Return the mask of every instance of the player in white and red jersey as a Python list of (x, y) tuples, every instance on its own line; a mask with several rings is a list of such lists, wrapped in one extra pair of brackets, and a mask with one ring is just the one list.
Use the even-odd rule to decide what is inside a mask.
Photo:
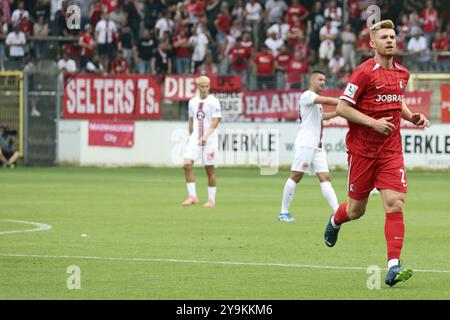
[(189, 141), (184, 154), (184, 169), (188, 193), (188, 197), (181, 205), (188, 206), (198, 203), (198, 198), (196, 192), (195, 178), (193, 172), (194, 161), (200, 160), (204, 163), (208, 178), (208, 201), (203, 205), (206, 207), (215, 207), (216, 184), (215, 167), (217, 155), (218, 139), (216, 130), (220, 121), (222, 116), (220, 103), (218, 99), (209, 94), (210, 86), (210, 79), (205, 76), (201, 76), (196, 79), (197, 88), (200, 94), (189, 100), (189, 117), (188, 121), (189, 127)]
[(309, 89), (302, 93), (299, 100), (299, 114), (300, 126), (295, 143), (295, 154), (291, 169), (291, 176), (287, 180), (284, 187), (281, 209), (278, 221), (292, 222), (296, 220), (289, 214), (289, 208), (295, 193), (296, 185), (302, 178), (305, 172), (312, 174), (316, 174), (319, 179), (322, 193), (335, 213), (339, 205), (335, 192), (331, 184), (331, 180), (323, 143), (323, 120), (327, 120), (337, 116), (336, 112), (327, 113), (323, 113), (323, 109), (322, 104), (337, 105), (338, 99), (319, 95), (320, 91), (324, 88), (326, 80), (325, 74), (320, 71), (313, 71), (310, 76), (309, 83)]
[(340, 228), (343, 223), (360, 218), (365, 212), (370, 192), (374, 187), (380, 190), (386, 214), (385, 227), (385, 236), (387, 244), (388, 273), (384, 282), (391, 287), (400, 281), (405, 281), (412, 276), (412, 268), (401, 266), (399, 261), (404, 237), (403, 206), (406, 199), (407, 185), (407, 178), (404, 166), (400, 130), (400, 122), (402, 118), (420, 127), (429, 126), (429, 120), (422, 114), (412, 113), (406, 105), (403, 98), (409, 76), (407, 69), (393, 61), (396, 48), (396, 35), (393, 22), (389, 20), (384, 20), (373, 25), (370, 29), (370, 45), (375, 51), (375, 57), (364, 62), (354, 71), (344, 92), (340, 97), (336, 113), (349, 121), (349, 129), (346, 140), (348, 151), (348, 202), (341, 204), (328, 223), (324, 235), (325, 244), (330, 247), (335, 245)]

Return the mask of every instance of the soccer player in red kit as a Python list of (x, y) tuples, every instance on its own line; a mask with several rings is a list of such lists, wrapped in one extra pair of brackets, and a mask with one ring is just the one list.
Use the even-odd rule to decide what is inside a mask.
[(325, 244), (330, 247), (335, 245), (342, 224), (359, 218), (364, 214), (370, 192), (374, 187), (380, 190), (383, 203), (386, 212), (385, 229), (385, 236), (387, 244), (388, 272), (384, 282), (391, 287), (400, 281), (405, 281), (412, 276), (412, 268), (401, 266), (399, 261), (404, 237), (403, 206), (406, 199), (407, 185), (407, 176), (404, 166), (400, 130), (400, 122), (402, 118), (420, 127), (427, 127), (430, 123), (424, 115), (410, 112), (403, 99), (409, 77), (409, 73), (407, 69), (393, 61), (396, 48), (396, 35), (393, 22), (389, 20), (383, 20), (370, 27), (370, 45), (375, 52), (375, 57), (367, 60), (355, 69), (337, 106), (337, 114), (348, 120), (349, 128), (346, 139), (348, 151), (348, 201), (340, 205), (328, 223), (324, 235)]

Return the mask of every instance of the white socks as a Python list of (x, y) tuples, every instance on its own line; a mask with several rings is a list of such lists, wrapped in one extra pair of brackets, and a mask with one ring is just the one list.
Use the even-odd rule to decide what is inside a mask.
[(197, 197), (196, 192), (196, 186), (195, 182), (189, 182), (187, 183), (186, 183), (189, 196), (191, 197), (192, 196)]
[(281, 211), (280, 213), (289, 213), (289, 208), (295, 194), (296, 182), (290, 178), (288, 178), (285, 184), (283, 192), (283, 196), (282, 200)]
[(325, 181), (320, 183), (321, 188), (323, 196), (327, 199), (328, 202), (334, 213), (336, 212), (339, 206), (335, 191), (329, 181)]
[[(190, 197), (197, 197), (196, 190), (196, 186), (195, 182), (188, 182), (187, 184), (186, 182), (187, 188), (187, 190)], [(216, 193), (216, 187), (208, 187), (208, 199), (214, 201), (215, 201)]]
[(216, 187), (208, 187), (208, 200), (211, 200), (215, 202), (216, 191)]
[(388, 269), (389, 269), (393, 266), (395, 266), (399, 264), (399, 259), (392, 259), (388, 261)]

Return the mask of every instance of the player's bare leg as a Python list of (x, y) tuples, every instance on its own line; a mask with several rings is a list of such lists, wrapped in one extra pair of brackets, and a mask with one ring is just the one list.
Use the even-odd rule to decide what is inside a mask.
[(386, 213), (385, 228), (385, 234), (387, 245), (388, 267), (389, 270), (385, 280), (385, 283), (390, 286), (394, 286), (397, 282), (408, 280), (412, 275), (412, 270), (411, 268), (400, 265), (400, 258), (401, 250), (403, 245), (404, 237), (403, 207), (406, 200), (406, 193), (403, 193), (387, 189), (381, 189), (380, 191)]
[(284, 187), (280, 214), (278, 218), (279, 221), (290, 222), (294, 222), (295, 218), (289, 213), (289, 209), (295, 193), (296, 186), (303, 176), (304, 172), (291, 171), (291, 175), (287, 180)]
[(317, 175), (318, 179), (319, 178), (321, 190), (323, 195), (332, 209), (333, 214), (334, 213), (338, 210), (339, 205), (335, 191), (331, 183), (331, 177), (329, 172), (321, 172), (317, 173)]
[(14, 166), (15, 162), (19, 159), (20, 155), (20, 154), (17, 150), (9, 160), (7, 164), (12, 167)]
[(197, 203), (198, 201), (197, 195), (196, 192), (195, 179), (194, 175), (193, 170), (194, 161), (190, 159), (185, 159), (184, 168), (185, 175), (187, 188), (188, 192), (188, 198), (184, 201), (182, 203), (183, 206), (189, 206)]
[(346, 222), (353, 220), (359, 219), (365, 212), (368, 200), (368, 196), (366, 198), (359, 200), (349, 198), (348, 201), (340, 205), (334, 215), (332, 215), (327, 225), (324, 236), (324, 239), (327, 246), (332, 247), (335, 245), (341, 225)]
[(208, 182), (208, 200), (204, 205), (204, 207), (213, 207), (215, 206), (216, 186), (216, 177), (214, 164), (209, 166), (205, 166), (206, 174), (207, 172)]
[(8, 161), (5, 157), (1, 151), (0, 149), (0, 162), (1, 162), (5, 165), (9, 164), (8, 163)]

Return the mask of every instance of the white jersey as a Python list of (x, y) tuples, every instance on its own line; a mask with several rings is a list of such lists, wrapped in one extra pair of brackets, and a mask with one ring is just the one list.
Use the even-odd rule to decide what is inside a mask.
[(314, 104), (314, 100), (319, 96), (311, 90), (307, 90), (301, 94), (299, 101), (299, 110), (300, 128), (295, 143), (295, 147), (309, 147), (322, 149), (323, 144), (322, 138), (323, 128), (323, 108), (321, 104)]
[[(220, 103), (218, 99), (212, 95), (208, 95), (206, 99), (201, 100), (198, 95), (193, 98), (189, 100), (189, 118), (193, 118), (193, 131), (190, 138), (196, 141), (207, 132), (211, 125), (213, 118), (221, 118), (222, 116)], [(217, 131), (215, 130), (208, 138), (207, 143), (217, 143)]]

